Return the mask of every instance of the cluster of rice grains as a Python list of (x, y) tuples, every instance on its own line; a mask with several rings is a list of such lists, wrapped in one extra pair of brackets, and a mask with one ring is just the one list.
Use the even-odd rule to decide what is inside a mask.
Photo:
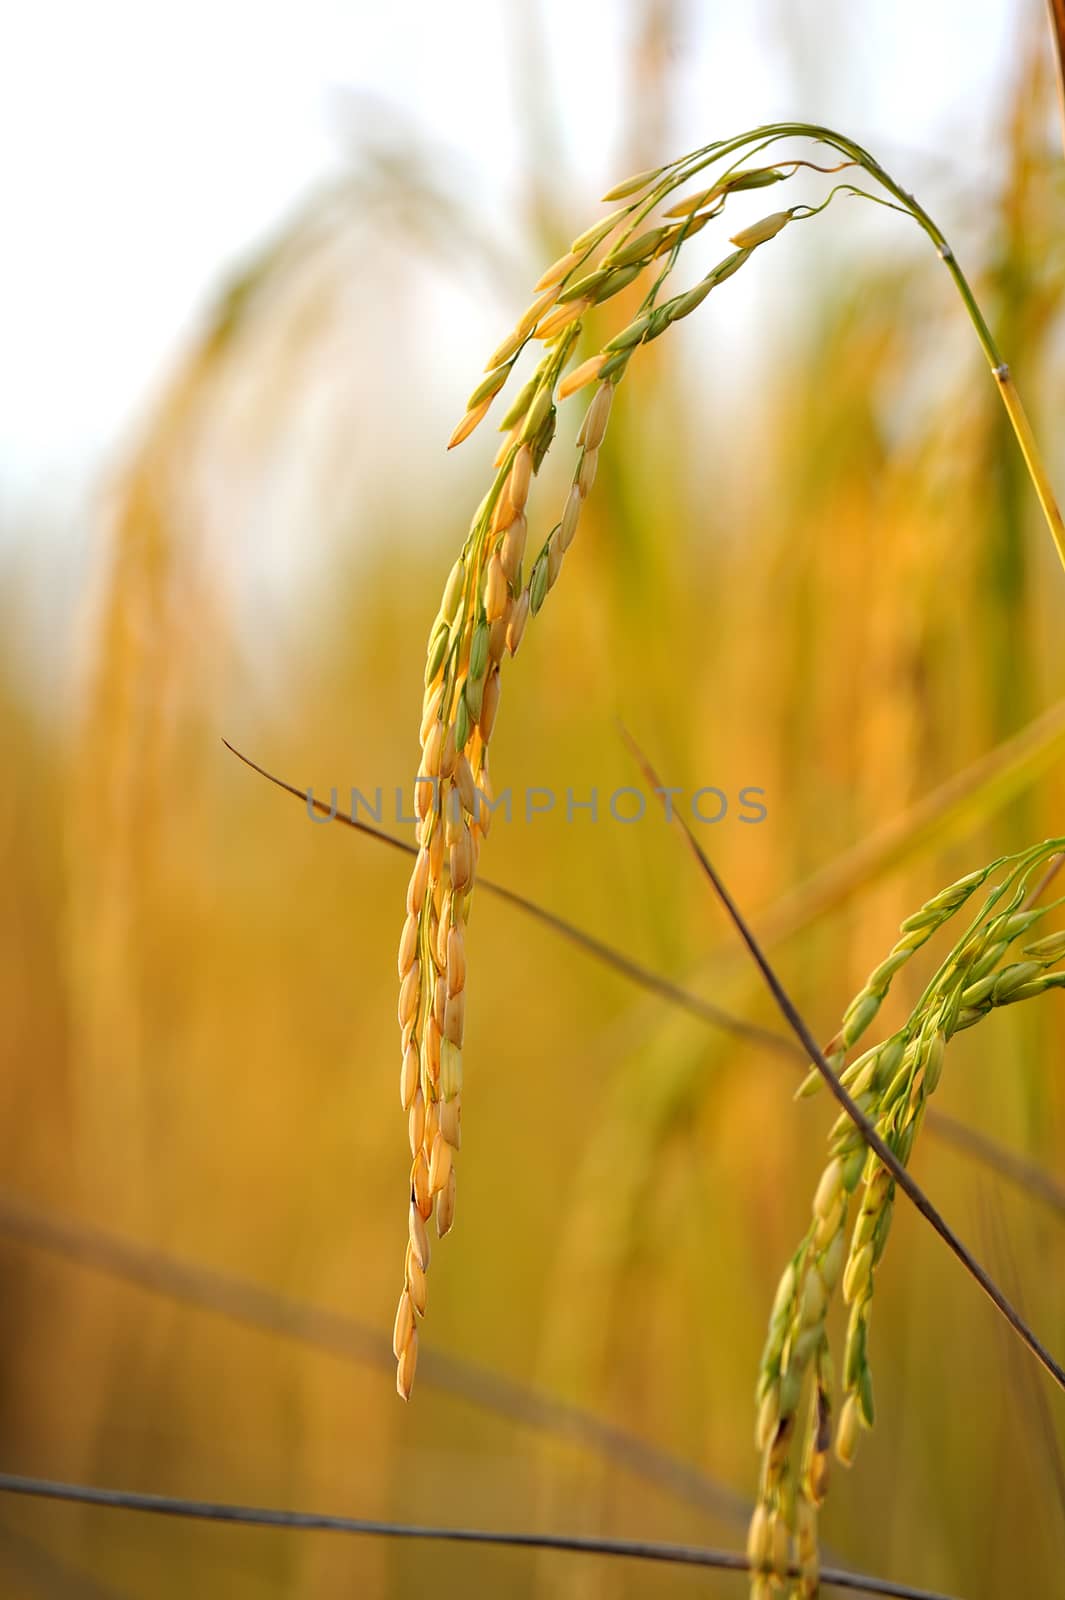
[[(810, 163), (793, 160), (778, 166), (729, 167), (702, 192), (665, 210), (657, 226), (643, 225), (682, 181), (752, 139), (746, 138), (627, 180), (604, 198), (629, 202), (575, 240), (570, 250), (541, 277), (532, 303), (491, 359), (449, 444), (461, 444), (484, 418), (526, 346), (535, 341), (543, 354), (503, 417), (494, 480), (475, 515), (460, 557), (452, 568), (429, 639), (421, 732), (421, 759), (415, 790), (419, 851), (410, 880), (399, 952), (402, 1108), (407, 1112), (411, 1153), (409, 1232), (403, 1285), (394, 1330), (398, 1391), (409, 1398), (417, 1362), (418, 1320), (425, 1313), (432, 1213), (441, 1238), (453, 1224), (455, 1204), (455, 1156), (460, 1146), (466, 969), (465, 930), (481, 844), (493, 814), (488, 748), (500, 701), (502, 659), (517, 652), (526, 625), (557, 579), (595, 475), (615, 388), (636, 350), (688, 314), (794, 216), (813, 214), (808, 206), (776, 214), (734, 236), (735, 249), (694, 287), (670, 299), (662, 296), (682, 245), (722, 210), (731, 193), (776, 184)], [(579, 432), (577, 465), (560, 515), (528, 567), (525, 560), (529, 490), (555, 435), (556, 403), (593, 382), (597, 386)], [(598, 353), (569, 371), (588, 311), (606, 304), (647, 272), (648, 289), (636, 317)]]
[[(539, 279), (531, 305), (491, 358), (450, 444), (461, 444), (484, 419), (529, 343), (540, 349), (538, 362), (503, 416), (493, 479), (450, 575), (429, 639), (416, 793), (419, 851), (411, 877), (399, 953), (402, 1104), (408, 1115), (411, 1153), (409, 1239), (394, 1338), (399, 1393), (408, 1398), (416, 1370), (419, 1318), (425, 1314), (430, 1218), (442, 1237), (455, 1219), (455, 1157), (460, 1146), (466, 973), (465, 933), (480, 849), (492, 817), (488, 749), (499, 705), (501, 668), (558, 577), (595, 474), (615, 390), (637, 350), (690, 313), (791, 222), (817, 216), (839, 191), (863, 196), (908, 214), (927, 233), (955, 282), (1016, 428), (1003, 363), (949, 245), (927, 214), (859, 145), (825, 128), (780, 123), (719, 143), (626, 181), (604, 197), (623, 204), (586, 233)], [(784, 1584), (809, 1597), (818, 1587), (817, 1509), (824, 1497), (833, 1432), (838, 1457), (850, 1461), (859, 1429), (873, 1419), (867, 1340), (875, 1271), (890, 1228), (894, 1185), (845, 1115), (832, 1132), (831, 1159), (816, 1193), (812, 1223), (785, 1273), (774, 1305), (758, 1388), (761, 1484), (747, 1549), (756, 1597)], [(948, 1039), (996, 1006), (1027, 998), (1064, 980), (1046, 970), (1065, 953), (1061, 936), (1024, 947), (1022, 959), (1003, 965), (1009, 945), (1046, 911), (1021, 909), (1029, 874), (1058, 844), (1001, 862), (1008, 876), (926, 991), (905, 1028), (861, 1057), (843, 1075), (858, 1103), (902, 1161), (907, 1160)], [(824, 173), (859, 168), (884, 192), (873, 194), (842, 181), (819, 203), (778, 210), (731, 236), (732, 250), (692, 287), (670, 296), (665, 291), (683, 246), (724, 210), (733, 195), (782, 183), (802, 168)], [(556, 402), (591, 384), (596, 387), (579, 432), (576, 469), (559, 517), (526, 566), (530, 489), (556, 433)], [(988, 868), (939, 895), (904, 926), (902, 939), (850, 1008), (830, 1053), (835, 1067), (870, 1025), (897, 968), (967, 901), (995, 868)], [(595, 353), (574, 366), (586, 319), (637, 283), (647, 286), (633, 318)], [(841, 1278), (851, 1316), (842, 1371), (844, 1401), (833, 1431), (833, 1382), (825, 1322), (827, 1305)], [(836, 166), (763, 158), (770, 145), (797, 137), (812, 138), (840, 158)], [(670, 199), (680, 185), (702, 173), (703, 183), (681, 200)], [(1034, 445), (1024, 451), (1037, 488), (1042, 479)], [(844, 1231), (861, 1187), (849, 1250)], [(1065, 535), (1046, 513), (1065, 560)], [(795, 1425), (808, 1395), (805, 1428)]]
[[(874, 1412), (867, 1340), (876, 1273), (891, 1227), (895, 1183), (844, 1111), (831, 1129), (828, 1161), (814, 1195), (811, 1223), (781, 1279), (773, 1306), (757, 1386), (757, 1443), (762, 1455), (759, 1493), (747, 1540), (754, 1598), (763, 1600), (773, 1586), (790, 1583), (794, 1594), (813, 1597), (818, 1591), (817, 1511), (827, 1492), (830, 1447), (844, 1466), (852, 1463), (860, 1430), (873, 1426)], [(1032, 927), (1063, 901), (1031, 905), (1034, 874), (1064, 843), (1055, 839), (991, 864), (942, 891), (902, 924), (900, 939), (845, 1012), (841, 1030), (825, 1051), (827, 1060), (889, 1148), (907, 1165), (927, 1102), (940, 1078), (945, 1046), (953, 1035), (978, 1023), (995, 1007), (1012, 1004), (1065, 985), (1065, 973), (1048, 970), (1065, 957), (1065, 932), (1030, 940)], [(843, 1068), (846, 1055), (870, 1027), (898, 969), (964, 907), (991, 875), (1004, 868), (1005, 875), (927, 986), (905, 1025)], [(826, 1329), (827, 1306), (840, 1282), (849, 1314), (842, 1366), (842, 1407), (833, 1426), (833, 1368)], [(814, 1069), (798, 1094), (813, 1094), (824, 1080)]]

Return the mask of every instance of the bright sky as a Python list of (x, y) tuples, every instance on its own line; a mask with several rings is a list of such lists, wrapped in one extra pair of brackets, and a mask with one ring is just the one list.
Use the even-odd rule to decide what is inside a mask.
[[(29, 508), (68, 512), (121, 439), (222, 272), (338, 160), (339, 89), (392, 103), (458, 161), (488, 204), (504, 205), (520, 158), (514, 111), (517, 8), (535, 0), (411, 0), (392, 6), (373, 0), (165, 0), (36, 0), (9, 12), (0, 71), (0, 143), (6, 155), (3, 189), (5, 247), (0, 302), (0, 531), (8, 540)], [(811, 0), (688, 0), (695, 44), (681, 79), (677, 117), (682, 147), (703, 142), (716, 133), (795, 113), (845, 127), (878, 150), (919, 159), (949, 135), (961, 180), (967, 159), (985, 143), (998, 75), (1007, 70), (1022, 16), (1042, 12), (1039, 0)], [(634, 7), (626, 0), (541, 0), (550, 66), (572, 163), (587, 185), (586, 200), (614, 177), (626, 109), (619, 102), (621, 49)]]

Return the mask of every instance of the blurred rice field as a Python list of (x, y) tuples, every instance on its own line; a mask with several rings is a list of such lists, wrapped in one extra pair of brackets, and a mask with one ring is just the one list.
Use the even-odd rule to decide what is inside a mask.
[[(413, 147), (393, 166), (356, 150), (346, 179), (317, 194), (227, 282), (90, 507), (94, 536), (71, 635), (53, 639), (45, 695), (27, 674), (24, 568), (10, 565), (0, 657), (0, 729), (9, 775), (0, 797), (6, 915), (0, 925), (4, 1195), (358, 1319), (388, 1339), (405, 1244), (406, 1140), (396, 1091), (395, 960), (407, 867), (397, 853), (322, 825), (232, 759), (222, 736), (301, 787), (384, 790), (386, 826), (414, 771), (425, 637), (495, 445), (480, 433), (451, 460), (404, 444), (412, 411), (460, 406), (484, 355), (452, 325), (442, 349), (401, 331), (424, 312), (424, 263), (445, 258), (499, 297), (501, 334), (540, 269), (589, 218), (531, 164), (527, 215), (485, 232)], [(652, 349), (619, 396), (595, 491), (563, 578), (508, 671), (492, 760), (495, 785), (601, 794), (600, 818), (564, 809), (493, 829), (482, 870), (723, 1007), (776, 1025), (678, 838), (650, 810), (637, 826), (611, 821), (604, 797), (639, 782), (615, 726), (621, 716), (674, 785), (725, 790), (729, 814), (700, 832), (819, 1036), (826, 1038), (904, 916), (943, 883), (998, 853), (1062, 831), (1065, 745), (1059, 738), (1015, 785), (981, 787), (928, 838), (909, 832), (909, 811), (1059, 703), (1065, 678), (1061, 576), (999, 404), (936, 258), (885, 214), (873, 252), (848, 257), (843, 214), (773, 248), (814, 257), (769, 277), (771, 350), (750, 333), (754, 381), (712, 358), (722, 299)], [(822, 1098), (795, 1106), (786, 1062), (673, 1011), (484, 895), (471, 924), (464, 1142), (456, 1230), (436, 1252), (422, 1353), (449, 1353), (607, 1418), (748, 1498), (754, 1489), (753, 1386), (773, 1288), (803, 1225), (831, 1114)], [(360, 1364), (217, 1316), (7, 1237), (0, 1210), (2, 1458), (5, 1469), (178, 1494), (432, 1522), (614, 1533), (742, 1546), (743, 1523), (640, 1480), (616, 1455), (547, 1434), (422, 1381), (404, 1408), (386, 1361)], [(1065, 1509), (1053, 1488), (1063, 1406), (1051, 1393), (1052, 1442), (1026, 1372), (990, 1309), (917, 1219), (901, 1213), (884, 1263), (873, 1339), (879, 1419), (851, 1474), (836, 1474), (824, 1523), (834, 1553), (856, 1567), (968, 1597), (1057, 1592), (1065, 1558)], [(4, 1595), (287, 1597), (740, 1594), (742, 1580), (584, 1559), (199, 1527), (56, 1506), (0, 1503)], [(1062, 487), (1063, 167), (1051, 56), (1040, 17), (996, 106), (1002, 171), (959, 209), (972, 274)], [(1006, 1011), (952, 1047), (937, 1104), (1060, 1176), (1065, 1160), (1065, 1012), (1056, 998)], [(1056, 1351), (1065, 1349), (1063, 1219), (931, 1136), (921, 1138), (914, 1171)], [(647, 5), (630, 66), (644, 112), (617, 170), (671, 154), (669, 7)], [(858, 866), (825, 906), (802, 898), (808, 880), (900, 818), (902, 843), (880, 871)], [(259, 602), (253, 546), (298, 522), (301, 548), (284, 604)], [(735, 798), (744, 786), (765, 790), (766, 820), (743, 826)], [(915, 962), (892, 1005), (909, 1010), (928, 967)], [(567, 445), (539, 498), (561, 501)]]

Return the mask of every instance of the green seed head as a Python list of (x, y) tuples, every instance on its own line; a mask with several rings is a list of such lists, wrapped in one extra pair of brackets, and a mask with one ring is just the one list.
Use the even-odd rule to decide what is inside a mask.
[(514, 363), (510, 362), (489, 373), (471, 394), (467, 402), (467, 411), (472, 410), (486, 400), (493, 398), (505, 384)]
[(640, 342), (644, 336), (651, 320), (649, 313), (645, 313), (638, 317), (604, 346), (605, 350), (613, 352), (618, 351), (628, 350)]
[(743, 251), (752, 249), (776, 236), (787, 224), (791, 219), (791, 211), (779, 211), (763, 218), (732, 236), (730, 241)]
[(1058, 932), (1047, 936), (1024, 947), (1024, 954), (1044, 964), (1052, 964), (1065, 957), (1065, 932)]
[(540, 374), (534, 374), (526, 383), (519, 392), (511, 406), (501, 419), (500, 427), (503, 432), (514, 427), (524, 418), (540, 384)]
[(1022, 962), (1011, 964), (998, 976), (992, 991), (993, 1003), (1000, 1004), (1033, 979), (1043, 974), (1043, 963), (1034, 959)]
[(610, 269), (624, 267), (636, 263), (643, 264), (654, 252), (669, 230), (663, 226), (658, 226), (635, 237), (622, 246), (610, 252), (606, 259), (606, 263)]
[(542, 553), (533, 566), (529, 584), (530, 610), (532, 614), (536, 615), (542, 606), (547, 593), (548, 585), (548, 571), (546, 554)]
[(865, 990), (850, 1006), (844, 1016), (842, 1035), (844, 1045), (848, 1048), (863, 1034), (875, 1017), (881, 1005), (881, 996)]
[(425, 682), (427, 686), (431, 683), (442, 665), (447, 652), (450, 636), (450, 629), (446, 620), (441, 619), (436, 626), (430, 640), (425, 673)]
[[(618, 184), (601, 197), (604, 203), (627, 198), (643, 191), (665, 171), (661, 166), (635, 174)], [(574, 245), (576, 249), (582, 241), (577, 241)]]
[(469, 677), (472, 682), (483, 678), (487, 666), (489, 643), (489, 628), (486, 620), (482, 617), (477, 623), (474, 630), (471, 645), (469, 665)]

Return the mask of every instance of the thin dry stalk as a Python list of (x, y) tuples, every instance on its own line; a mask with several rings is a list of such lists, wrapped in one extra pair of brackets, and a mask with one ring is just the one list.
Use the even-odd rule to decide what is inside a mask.
[[(650, 969), (525, 896), (488, 878), (480, 879), (480, 889), (536, 921), (625, 980), (713, 1028), (787, 1058), (793, 1065), (802, 1065), (807, 1059), (802, 1047), (792, 1038), (737, 1016)], [(931, 1107), (926, 1120), (933, 1134), (1065, 1218), (1065, 1186), (1034, 1163), (994, 1139)], [(226, 748), (250, 769), (327, 818), (410, 856), (417, 855), (418, 847), (314, 797), (313, 791), (306, 791), (269, 772), (223, 738)], [(1028, 899), (1036, 900), (1065, 862), (1065, 854), (1055, 857)]]

